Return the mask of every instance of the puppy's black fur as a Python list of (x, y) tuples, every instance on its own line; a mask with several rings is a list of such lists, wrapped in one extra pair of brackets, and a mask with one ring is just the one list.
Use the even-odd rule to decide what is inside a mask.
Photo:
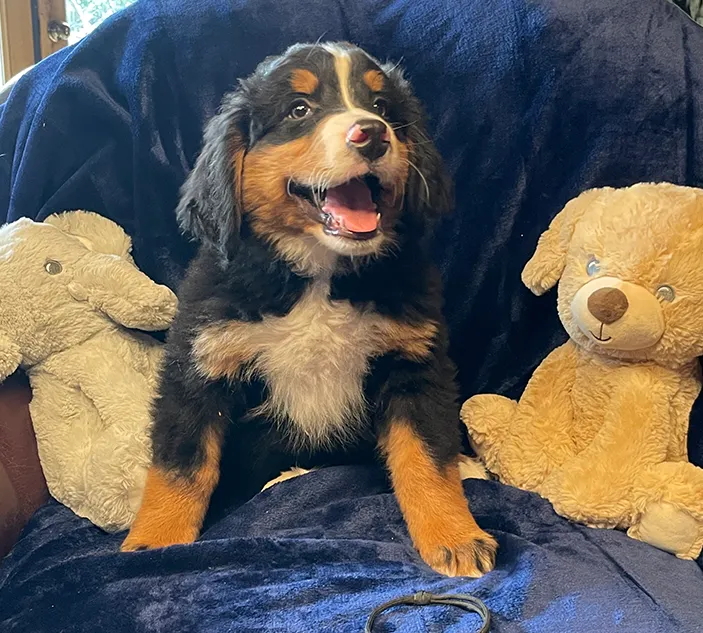
[[(243, 474), (240, 484), (253, 492), (283, 469), (297, 464), (305, 468), (339, 460), (349, 447), (341, 446), (330, 452), (291, 453), (281, 432), (265, 420), (246, 422), (248, 439), (242, 442), (236, 421), (267, 396), (265, 384), (257, 381), (253, 388), (223, 380), (213, 384), (203, 380), (191, 362), (191, 341), (200, 326), (227, 319), (256, 321), (267, 315), (284, 316), (302, 295), (311, 278), (294, 273), (249, 227), (236, 194), (233, 154), (238, 146), (253, 147), (267, 131), (274, 130), (273, 143), (284, 143), (309, 132), (319, 121), (306, 121), (306, 125), (280, 131), (275, 129), (286, 103), (278, 96), (287, 89), (285, 78), (270, 80), (271, 68), (279, 59), (265, 61), (252, 77), (244, 81), (238, 91), (225, 97), (220, 112), (206, 127), (203, 151), (183, 189), (177, 214), (182, 227), (203, 244), (179, 292), (180, 310), (170, 332), (154, 427), (155, 464), (185, 472), (198, 466), (197, 439), (202, 428), (214, 422), (218, 412), (227, 412), (227, 443), (237, 446), (234, 462), (255, 464), (257, 468)], [(435, 146), (428, 141), (423, 110), (397, 65), (385, 69), (390, 80), (383, 94), (390, 105), (388, 121), (402, 136), (416, 143), (412, 159), (418, 170), (409, 173), (398, 243), (392, 256), (371, 260), (357, 270), (343, 262), (332, 280), (331, 298), (374, 309), (397, 319), (411, 313), (414, 318), (442, 323), (433, 358), (423, 363), (414, 363), (390, 354), (374, 360), (365, 388), (371, 428), (366, 440), (367, 449), (391, 410), (415, 420), (440, 464), (455, 457), (459, 449), (458, 410), (454, 368), (448, 357), (439, 277), (427, 253), (427, 238), (436, 219), (450, 209), (452, 201), (451, 185)], [(290, 50), (286, 56), (298, 68), (318, 69), (318, 56), (310, 56), (308, 47)], [(379, 65), (369, 57), (363, 56), (357, 74)], [(337, 90), (332, 85), (325, 97), (332, 107), (337, 103)], [(328, 59), (322, 64), (333, 77), (332, 60)], [(402, 400), (389, 397), (395, 390), (403, 395)], [(370, 106), (370, 95), (363, 95)]]
[[(281, 57), (267, 60), (233, 93), (225, 98), (220, 111), (207, 126), (202, 153), (183, 188), (178, 217), (182, 227), (200, 241), (200, 251), (179, 291), (179, 311), (168, 337), (158, 396), (154, 406), (154, 468), (176, 482), (195, 481), (208, 456), (203, 437), (212, 430), (225, 438), (218, 495), (241, 500), (257, 492), (267, 481), (293, 465), (311, 467), (371, 457), (390, 434), (390, 425), (402, 422), (419, 441), (440, 477), (454, 465), (461, 448), (455, 370), (448, 356), (439, 276), (428, 255), (427, 239), (434, 221), (452, 206), (451, 186), (434, 145), (427, 139), (422, 108), (397, 66), (383, 65), (353, 46), (336, 44), (331, 47), (296, 46)], [(213, 324), (261, 324), (290, 314), (317, 282), (318, 274), (292, 261), (278, 246), (277, 229), (259, 230), (260, 208), (246, 203), (248, 191), (259, 186), (253, 165), (256, 154), (281, 152), (280, 169), (284, 172), (290, 147), (309, 149), (305, 140), (325, 129), (334, 114), (349, 109), (351, 101), (355, 112), (380, 113), (394, 134), (395, 152), (407, 152), (408, 167), (401, 199), (395, 198), (384, 225), (390, 237), (386, 246), (360, 257), (338, 255), (326, 274), (331, 304), (353, 306), (353, 314), (372, 315), (402, 332), (431, 332), (420, 336), (420, 351), (411, 351), (412, 342), (401, 338), (394, 348), (370, 353), (363, 381), (364, 409), (351, 437), (320, 442), (301, 442), (291, 431), (293, 421), (269, 419), (259, 408), (272, 394), (265, 370), (214, 377), (205, 375), (194, 356), (195, 341)], [(274, 211), (281, 216), (281, 235), (297, 239), (310, 229), (299, 213), (305, 202), (291, 203), (290, 179), (288, 196), (275, 189), (282, 201)], [(302, 96), (291, 88), (292, 77), (303, 69), (310, 85)], [(314, 104), (300, 121), (289, 114), (302, 97), (304, 104)], [(397, 441), (384, 450), (405, 451)], [(261, 182), (261, 191), (274, 191), (274, 186)], [(137, 541), (146, 529), (135, 528)], [(417, 491), (431, 498), (433, 490)]]

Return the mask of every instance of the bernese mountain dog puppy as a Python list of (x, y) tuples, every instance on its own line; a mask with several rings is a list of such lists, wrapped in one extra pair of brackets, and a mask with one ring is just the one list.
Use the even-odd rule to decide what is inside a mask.
[(452, 206), (450, 186), (439, 155), (426, 133), (423, 110), (398, 66), (383, 64), (347, 42), (294, 46), (279, 57), (267, 59), (225, 99), (218, 114), (207, 124), (202, 151), (184, 186), (177, 214), (181, 227), (199, 240), (200, 246), (179, 291), (180, 307), (167, 340), (164, 364), (154, 408), (153, 459), (141, 507), (122, 549), (128, 551), (192, 542), (198, 536), (215, 487), (245, 500), (285, 468), (328, 465), (375, 451), (383, 458), (414, 545), (428, 565), (446, 575), (479, 576), (493, 567), (497, 542), (473, 520), (462, 487), (457, 463), (461, 448), (455, 369), (448, 356), (439, 275), (428, 254), (427, 237), (434, 220)]

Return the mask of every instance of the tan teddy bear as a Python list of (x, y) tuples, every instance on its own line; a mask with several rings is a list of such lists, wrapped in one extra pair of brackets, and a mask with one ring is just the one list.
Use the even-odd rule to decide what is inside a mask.
[(627, 534), (684, 558), (697, 558), (703, 545), (703, 470), (687, 462), (687, 434), (691, 407), (702, 386), (697, 357), (703, 354), (703, 190), (662, 183), (590, 190), (568, 203), (541, 237), (535, 253), (523, 271), (523, 282), (539, 296), (558, 283), (558, 312), (571, 340), (553, 351), (535, 371), (519, 403), (497, 395), (478, 395), (466, 401), (461, 412), (477, 454), (502, 482), (537, 492), (549, 500), (560, 515), (596, 527), (629, 528)]

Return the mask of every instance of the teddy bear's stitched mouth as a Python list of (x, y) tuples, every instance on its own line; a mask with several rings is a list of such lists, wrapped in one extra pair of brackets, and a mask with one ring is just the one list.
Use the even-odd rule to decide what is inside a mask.
[(590, 334), (598, 341), (601, 342), (607, 342), (613, 339), (610, 336), (604, 337), (603, 336), (604, 323), (601, 323), (599, 335), (596, 335), (593, 331), (589, 330)]

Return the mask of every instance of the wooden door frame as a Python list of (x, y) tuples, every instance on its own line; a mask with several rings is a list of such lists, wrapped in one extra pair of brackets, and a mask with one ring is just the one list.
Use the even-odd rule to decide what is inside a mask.
[(16, 75), (66, 45), (65, 41), (52, 42), (48, 36), (48, 25), (51, 20), (66, 21), (65, 0), (0, 0), (0, 37), (2, 41), (3, 83), (8, 81)]

